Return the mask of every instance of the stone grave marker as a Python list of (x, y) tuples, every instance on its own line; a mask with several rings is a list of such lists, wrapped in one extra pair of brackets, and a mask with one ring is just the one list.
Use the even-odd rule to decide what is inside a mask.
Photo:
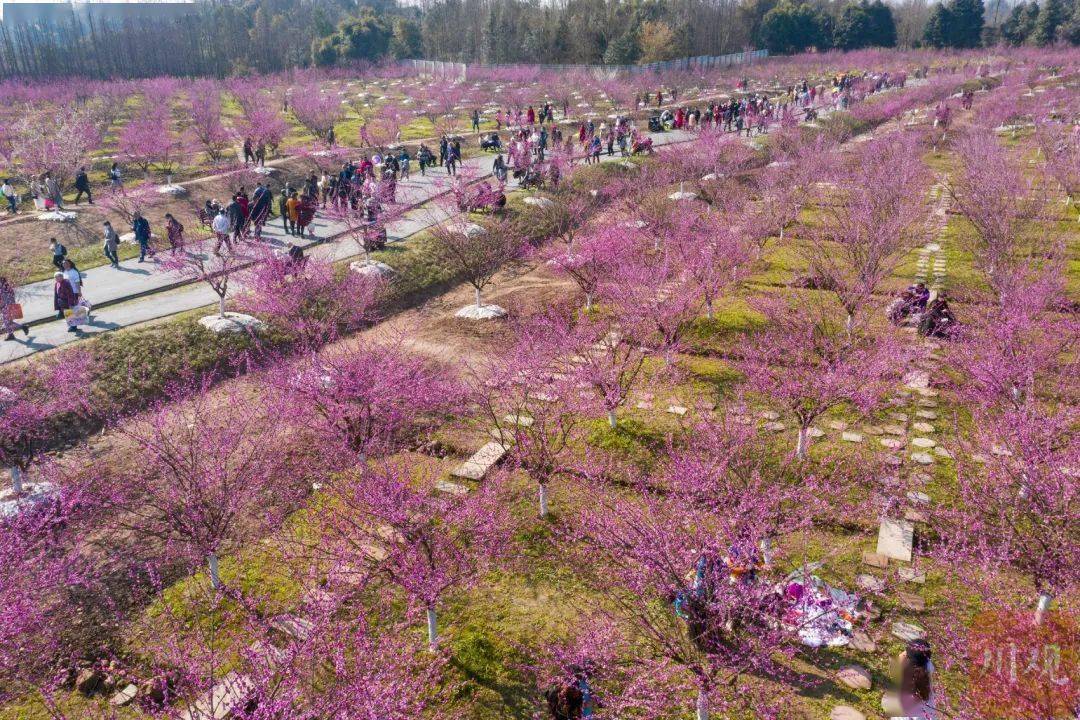
[(877, 553), (891, 559), (907, 562), (911, 562), (914, 536), (914, 529), (910, 522), (885, 518), (880, 525), (877, 546)]

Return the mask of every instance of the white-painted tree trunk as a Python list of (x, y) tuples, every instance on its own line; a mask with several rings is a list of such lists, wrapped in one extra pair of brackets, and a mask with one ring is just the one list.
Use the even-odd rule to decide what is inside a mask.
[(479, 288), (475, 288), (475, 303), (478, 308), (482, 306), (481, 292)]
[(592, 293), (586, 293), (586, 299), (585, 310), (590, 311), (592, 307)]
[(800, 427), (797, 436), (797, 442), (795, 454), (797, 458), (805, 458), (807, 454), (809, 437), (808, 432), (808, 428)]
[(10, 473), (13, 489), (16, 494), (21, 494), (23, 491), (23, 475), (21, 469), (13, 465), (10, 469)]
[(219, 568), (219, 560), (216, 553), (210, 553), (207, 559), (209, 572), (212, 585), (215, 588), (220, 588), (222, 584), (220, 579)]
[(852, 331), (853, 327), (854, 318), (852, 313), (848, 311), (845, 322), (845, 326), (846, 332), (850, 335)]
[(539, 495), (540, 515), (541, 519), (547, 517), (548, 513), (547, 483), (539, 483)]
[(700, 689), (698, 695), (696, 703), (696, 720), (709, 720), (709, 712), (707, 691)]
[(436, 613), (433, 608), (428, 608), (426, 612), (427, 620), (427, 626), (429, 645), (434, 646), (436, 643), (438, 638), (437, 631), (437, 624)]
[(1039, 595), (1035, 617), (1035, 623), (1041, 625), (1048, 611), (1053, 600), (1053, 596), (1047, 593), (1043, 593)]
[(617, 420), (615, 410), (609, 410), (607, 413), (607, 418), (610, 426), (614, 430), (617, 426)]
[(225, 300), (225, 296), (219, 296), (219, 314), (222, 318), (226, 317)]
[(779, 238), (781, 242), (785, 239), (784, 238), (785, 227), (782, 225), (780, 229)]

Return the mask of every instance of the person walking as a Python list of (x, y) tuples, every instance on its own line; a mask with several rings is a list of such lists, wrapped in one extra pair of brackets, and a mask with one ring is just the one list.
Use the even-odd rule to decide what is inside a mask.
[(75, 205), (78, 205), (83, 195), (86, 195), (90, 205), (94, 205), (92, 193), (85, 167), (81, 167), (75, 177), (74, 186), (77, 192), (74, 202)]
[(232, 247), (230, 237), (230, 222), (224, 208), (219, 208), (217, 213), (211, 223), (211, 228), (215, 235), (216, 241), (214, 252), (216, 254), (220, 254), (220, 250), (223, 243), (231, 251)]
[(120, 241), (119, 236), (109, 221), (104, 221), (104, 237), (103, 252), (105, 256), (110, 262), (111, 266), (115, 269), (119, 269), (119, 263), (118, 252)]
[(46, 172), (43, 177), (43, 181), (47, 197), (51, 199), (57, 209), (63, 209), (63, 200), (61, 190), (58, 182), (52, 176), (50, 172)]
[(49, 246), (52, 252), (52, 263), (57, 270), (62, 270), (62, 264), (67, 255), (67, 248), (54, 237), (49, 239), (51, 240)]
[(398, 159), (401, 181), (409, 180), (410, 176), (410, 164), (411, 160), (406, 148), (402, 148), (401, 152)]
[(256, 161), (252, 140), (249, 136), (244, 139), (242, 150), (243, 150), (244, 164), (246, 165), (250, 162), (255, 165)]
[(120, 168), (117, 162), (113, 162), (110, 168), (108, 175), (110, 183), (114, 189), (118, 189), (122, 187), (122, 176)]
[(28, 326), (15, 321), (23, 316), (21, 307), (16, 301), (15, 289), (6, 277), (0, 276), (0, 321), (3, 329), (7, 334), (5, 338), (6, 341), (14, 340), (14, 331), (21, 329), (25, 336), (29, 334)]
[(234, 196), (225, 209), (229, 223), (229, 229), (232, 234), (233, 241), (237, 242), (241, 239), (244, 230), (245, 220), (242, 206), (238, 196)]
[(170, 248), (171, 254), (175, 255), (179, 251), (183, 250), (184, 244), (184, 240), (183, 236), (184, 230), (184, 226), (170, 213), (166, 213), (164, 217), (166, 222), (166, 235)]
[(82, 274), (70, 259), (66, 259), (63, 264), (63, 275), (71, 287), (75, 297), (77, 305), (85, 305), (89, 310), (89, 302), (85, 300), (84, 291), (84, 278)]
[(262, 228), (269, 216), (271, 208), (272, 200), (271, 191), (259, 181), (254, 191), (251, 200), (249, 214), (249, 220), (254, 228), (255, 238), (261, 240), (261, 236)]
[(151, 232), (148, 220), (141, 213), (135, 212), (133, 219), (132, 229), (136, 241), (139, 245), (140, 251), (138, 262), (143, 263), (147, 255), (153, 257), (154, 253), (150, 246), (151, 238)]
[(300, 200), (296, 191), (292, 191), (286, 203), (286, 210), (289, 216), (290, 234), (296, 235), (301, 234), (300, 229), (298, 224)]
[(288, 206), (289, 194), (289, 190), (286, 186), (282, 191), (278, 201), (278, 211), (282, 219), (283, 228), (287, 235), (292, 235), (291, 222)]
[(480, 127), (480, 116), (478, 110), (474, 109), (472, 113), (472, 125), (474, 133), (479, 133)]
[[(57, 271), (54, 275), (54, 308), (57, 312), (57, 319), (63, 319), (65, 316), (65, 311), (73, 309), (77, 304), (77, 298), (69, 282), (65, 277), (63, 272)], [(75, 325), (69, 325), (68, 332), (76, 332)]]
[(18, 195), (10, 178), (6, 178), (0, 188), (0, 192), (8, 203), (8, 212), (11, 214), (18, 214)]

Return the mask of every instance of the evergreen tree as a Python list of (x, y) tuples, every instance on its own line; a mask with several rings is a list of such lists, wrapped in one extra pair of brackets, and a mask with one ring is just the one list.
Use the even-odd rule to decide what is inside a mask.
[(1030, 38), (1033, 43), (1040, 46), (1046, 46), (1051, 44), (1055, 41), (1058, 29), (1066, 20), (1068, 14), (1063, 0), (1043, 0)]
[(626, 65), (636, 63), (640, 55), (640, 49), (638, 39), (638, 33), (636, 28), (630, 28), (610, 42), (605, 50), (603, 60), (606, 65)]
[(1034, 0), (1028, 3), (1016, 5), (1011, 11), (1009, 16), (1001, 26), (1001, 37), (1007, 43), (1014, 46), (1022, 45), (1028, 40), (1034, 28), (1036, 20), (1039, 15), (1039, 6)]
[(769, 11), (763, 19), (760, 32), (761, 38), (768, 49), (774, 53), (800, 53), (810, 47), (826, 48), (830, 46), (828, 32), (830, 28), (824, 13), (804, 2), (795, 2), (791, 0), (784, 0)]
[(950, 0), (950, 25), (949, 32), (950, 46), (958, 48), (973, 48), (980, 46), (984, 21), (984, 5), (982, 0)]
[(896, 43), (896, 27), (891, 9), (879, 0), (872, 3), (867, 0), (845, 6), (838, 21), (834, 40), (837, 47), (847, 50), (868, 47), (893, 47)]
[(979, 46), (982, 36), (984, 17), (984, 6), (982, 0), (950, 0), (939, 4), (932, 11), (924, 32), (924, 44), (934, 47), (973, 48)]

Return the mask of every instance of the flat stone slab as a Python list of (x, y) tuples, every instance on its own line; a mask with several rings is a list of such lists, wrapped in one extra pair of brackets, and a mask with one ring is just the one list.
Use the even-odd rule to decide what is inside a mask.
[(930, 498), (926, 493), (919, 491), (912, 491), (907, 493), (906, 497), (911, 501), (917, 504), (926, 505), (930, 503)]
[(872, 677), (868, 670), (858, 665), (843, 666), (836, 674), (838, 680), (844, 685), (854, 689), (869, 690), (872, 686)]
[(313, 622), (305, 618), (293, 615), (287, 614), (276, 617), (270, 621), (271, 627), (289, 636), (298, 640), (305, 640), (310, 637), (315, 627)]
[(635, 406), (637, 409), (648, 410), (652, 409), (651, 403), (644, 401), (638, 401)]
[(896, 424), (890, 424), (882, 426), (883, 431), (889, 434), (894, 435), (904, 435), (906, 431), (905, 431), (904, 427)]
[(946, 458), (951, 458), (952, 454), (944, 447), (939, 445), (933, 449), (934, 454)]
[(884, 591), (886, 587), (886, 583), (884, 579), (876, 577), (866, 573), (858, 575), (855, 580), (856, 585), (861, 589), (868, 592), (876, 593), (880, 593)]
[(449, 495), (460, 496), (469, 494), (470, 490), (467, 486), (445, 480), (440, 479), (435, 481), (434, 486), (435, 490)]
[(821, 429), (813, 426), (807, 429), (807, 435), (812, 438), (820, 438), (824, 436), (825, 432)]
[(666, 412), (679, 416), (685, 416), (688, 411), (685, 406), (677, 405), (669, 405), (666, 410)]
[(502, 419), (508, 424), (523, 427), (531, 427), (535, 420), (531, 417), (523, 415), (509, 414)]
[(765, 411), (760, 413), (760, 417), (765, 420), (770, 421), (774, 421), (779, 420), (780, 414), (774, 411)]
[(863, 432), (869, 435), (878, 436), (884, 433), (881, 427), (873, 425), (863, 426)]
[(928, 423), (924, 422), (915, 422), (912, 426), (915, 431), (922, 433), (930, 433), (935, 432), (934, 426)]
[(924, 599), (920, 596), (912, 593), (897, 592), (897, 600), (902, 607), (913, 612), (923, 612), (926, 608), (926, 604)]
[(933, 420), (938, 418), (938, 414), (932, 410), (919, 410), (915, 413), (917, 417), (925, 419)]
[(131, 703), (135, 698), (139, 688), (134, 684), (130, 683), (115, 693), (109, 700), (110, 705), (117, 707), (123, 707)]
[(931, 398), (921, 397), (916, 401), (918, 406), (925, 408), (938, 408), (938, 402)]
[(786, 427), (784, 423), (778, 422), (769, 422), (764, 424), (764, 428), (773, 432), (780, 432), (785, 431)]
[(906, 521), (886, 518), (881, 521), (877, 545), (877, 553), (888, 558), (910, 563), (912, 557), (914, 530), (912, 524)]
[(925, 573), (921, 572), (910, 566), (903, 566), (898, 569), (898, 578), (903, 581), (914, 584), (924, 584), (926, 579)]
[(863, 563), (872, 567), (883, 569), (888, 567), (889, 558), (883, 554), (871, 552), (864, 552), (862, 555), (862, 559)]
[(859, 443), (863, 442), (863, 435), (859, 433), (855, 432), (842, 432), (841, 439), (846, 442)]
[(936, 441), (929, 438), (921, 437), (916, 437), (911, 439), (911, 444), (916, 447), (923, 448), (932, 448), (937, 445)]
[(875, 652), (877, 647), (875, 642), (862, 630), (854, 630), (849, 644), (852, 648), (860, 652), (866, 652), (870, 653)]
[(829, 720), (866, 720), (866, 716), (855, 708), (844, 705), (834, 707), (830, 712)]
[(901, 622), (895, 622), (891, 627), (890, 631), (893, 636), (906, 642), (918, 639), (925, 639), (926, 634), (924, 629), (917, 625), (911, 623)]
[(250, 700), (255, 689), (255, 683), (249, 676), (233, 671), (227, 674), (207, 692), (195, 701), (193, 706), (179, 715), (180, 720), (226, 720), (234, 713), (241, 710)]
[(454, 476), (478, 481), (482, 479), (486, 474), (506, 453), (507, 449), (504, 445), (493, 441), (484, 445), (471, 457), (451, 473)]
[(830, 429), (834, 430), (841, 431), (845, 430), (848, 426), (846, 422), (840, 421), (830, 421), (827, 425)]
[(894, 449), (901, 449), (904, 445), (903, 441), (894, 438), (881, 438), (879, 442), (883, 446), (887, 448)]
[(915, 462), (921, 465), (929, 465), (934, 463), (933, 456), (925, 452), (916, 452), (911, 454), (911, 459)]

